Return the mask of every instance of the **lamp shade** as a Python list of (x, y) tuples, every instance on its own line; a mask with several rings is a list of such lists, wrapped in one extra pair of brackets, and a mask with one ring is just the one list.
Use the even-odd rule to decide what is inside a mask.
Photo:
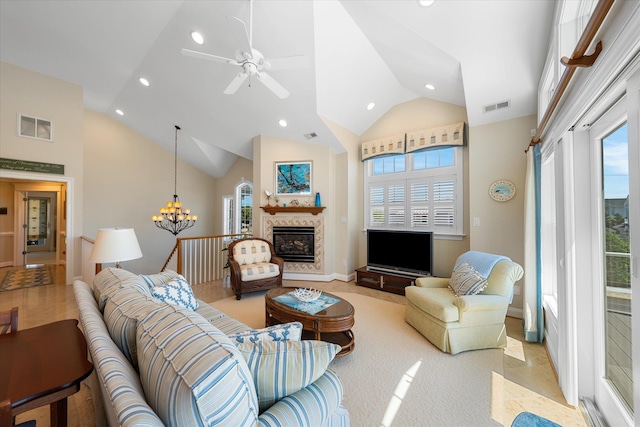
[(90, 262), (99, 263), (117, 263), (124, 261), (141, 258), (142, 254), (133, 228), (122, 229), (114, 228), (99, 229), (89, 260)]

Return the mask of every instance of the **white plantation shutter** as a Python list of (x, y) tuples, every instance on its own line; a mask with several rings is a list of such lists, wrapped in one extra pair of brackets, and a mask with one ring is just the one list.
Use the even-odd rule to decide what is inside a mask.
[(405, 183), (400, 183), (398, 184), (390, 184), (388, 187), (388, 225), (396, 227), (403, 226), (405, 221), (404, 219), (405, 205)]
[(426, 182), (415, 182), (410, 184), (411, 203), (410, 207), (411, 219), (411, 227), (416, 229), (421, 228), (426, 229), (429, 225), (429, 208), (428, 204), (429, 200), (429, 184)]
[[(406, 172), (387, 172), (374, 174), (371, 166), (365, 169), (365, 181), (367, 198), (365, 205), (368, 212), (365, 226), (369, 228), (414, 230), (419, 231), (432, 231), (436, 234), (454, 236), (463, 234), (462, 215), (462, 197), (459, 197), (462, 190), (462, 152), (457, 150), (455, 164), (442, 167), (424, 167), (424, 163), (416, 170), (412, 170), (410, 166)], [(409, 166), (413, 163), (408, 161)]]
[(455, 224), (455, 181), (451, 179), (452, 180), (439, 180), (435, 182), (433, 186), (434, 211), (434, 227), (447, 227), (452, 228)]
[(385, 224), (385, 213), (384, 215), (385, 207), (385, 186), (384, 185), (380, 186), (374, 186), (370, 187), (369, 194), (369, 223), (373, 226), (380, 226)]

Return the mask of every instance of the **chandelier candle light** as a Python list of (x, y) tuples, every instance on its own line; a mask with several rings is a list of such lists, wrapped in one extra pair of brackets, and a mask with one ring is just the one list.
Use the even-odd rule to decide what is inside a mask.
[(174, 190), (173, 201), (167, 202), (166, 207), (160, 208), (160, 215), (153, 215), (152, 219), (157, 227), (168, 231), (176, 236), (182, 231), (193, 226), (197, 220), (197, 215), (192, 215), (189, 208), (184, 208), (181, 203), (177, 194), (177, 135), (180, 127), (175, 124), (175, 147), (174, 170)]

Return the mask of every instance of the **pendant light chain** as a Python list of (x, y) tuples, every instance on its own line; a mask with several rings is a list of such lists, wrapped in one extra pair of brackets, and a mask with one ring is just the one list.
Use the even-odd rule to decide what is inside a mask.
[(174, 196), (177, 197), (177, 160), (178, 156), (177, 137), (178, 131), (182, 129), (177, 125), (175, 125), (175, 129), (176, 129), (175, 133), (174, 152)]

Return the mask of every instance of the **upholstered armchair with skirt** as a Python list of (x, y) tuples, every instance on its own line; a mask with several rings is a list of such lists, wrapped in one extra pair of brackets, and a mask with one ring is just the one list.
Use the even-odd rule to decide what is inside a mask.
[(456, 261), (451, 278), (443, 278), (429, 277), (416, 279), (415, 286), (405, 287), (406, 303), (405, 320), (432, 343), (443, 351), (454, 354), (470, 350), (506, 347), (506, 328), (504, 323), (508, 307), (512, 299), (515, 282), (523, 277), (523, 267), (506, 257), (475, 251), (470, 251), (461, 255)]
[(282, 281), (284, 266), (284, 260), (276, 255), (273, 245), (268, 240), (256, 237), (251, 238), (236, 240), (230, 243), (228, 250), (231, 284), (238, 300), (240, 300), (243, 293), (265, 290), (282, 286)]

